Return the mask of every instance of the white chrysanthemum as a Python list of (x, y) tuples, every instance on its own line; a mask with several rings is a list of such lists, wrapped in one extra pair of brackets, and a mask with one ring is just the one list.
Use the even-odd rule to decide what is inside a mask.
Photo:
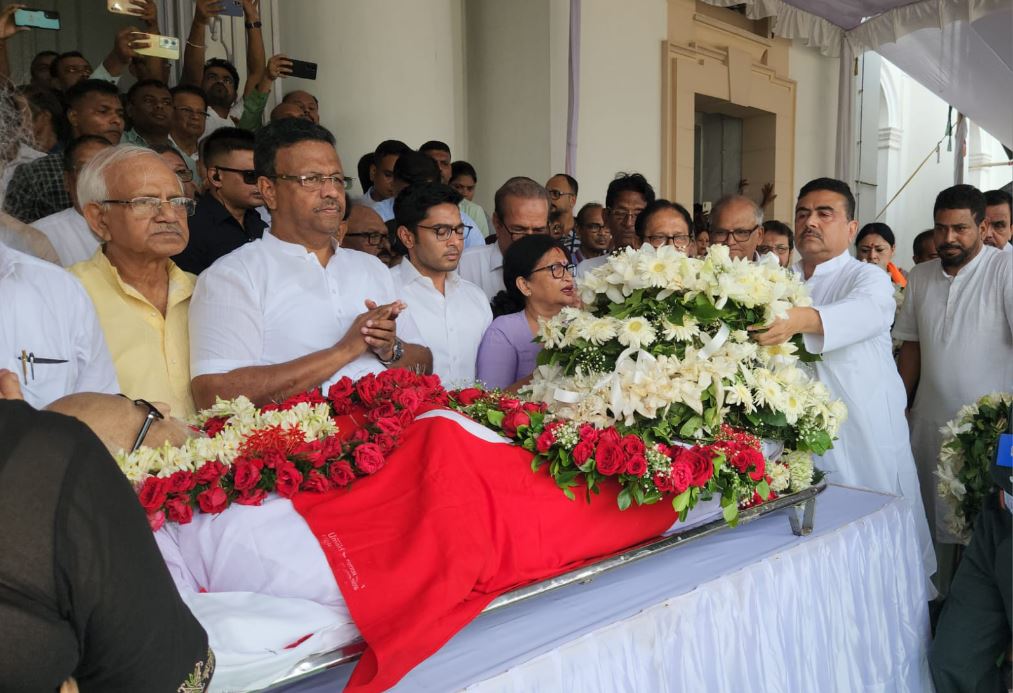
[(775, 462), (766, 465), (766, 471), (770, 478), (769, 487), (774, 492), (780, 494), (787, 490), (790, 486), (791, 480), (791, 472), (787, 465)]
[(586, 323), (584, 333), (584, 338), (594, 344), (599, 345), (604, 344), (617, 336), (617, 321), (609, 317), (604, 317), (590, 320)]
[(655, 342), (656, 332), (650, 321), (646, 318), (639, 316), (634, 316), (623, 321), (617, 332), (618, 341), (623, 345), (639, 349), (650, 345)]
[(796, 492), (804, 489), (812, 484), (813, 474), (813, 462), (811, 453), (800, 451), (787, 451), (781, 456), (781, 461), (787, 465), (791, 475), (790, 490)]
[(690, 315), (687, 314), (683, 316), (681, 325), (677, 325), (667, 320), (662, 320), (662, 328), (665, 339), (669, 341), (675, 341), (686, 342), (691, 341), (701, 333), (697, 320)]

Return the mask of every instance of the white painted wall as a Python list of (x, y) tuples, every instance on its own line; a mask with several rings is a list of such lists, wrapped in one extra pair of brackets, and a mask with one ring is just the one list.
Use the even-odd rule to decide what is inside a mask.
[[(839, 59), (822, 56), (817, 49), (806, 47), (802, 41), (794, 40), (789, 51), (789, 77), (796, 81), (796, 119), (794, 177), (793, 190), (776, 192), (794, 199), (802, 185), (815, 178), (834, 175), (839, 69)], [(790, 224), (792, 220), (782, 220)]]

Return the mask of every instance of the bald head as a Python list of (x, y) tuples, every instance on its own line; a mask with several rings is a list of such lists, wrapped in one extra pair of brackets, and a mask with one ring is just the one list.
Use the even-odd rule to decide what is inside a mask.
[(356, 204), (351, 207), (348, 219), (345, 223), (345, 232), (341, 241), (342, 247), (368, 253), (375, 256), (387, 265), (392, 258), (387, 226), (377, 212), (368, 206)]
[[(44, 409), (76, 418), (91, 429), (112, 454), (122, 450), (129, 451), (147, 416), (147, 408), (121, 396), (96, 393), (79, 393), (64, 396), (49, 405)], [(142, 444), (148, 447), (159, 447), (166, 443), (177, 447), (196, 434), (183, 422), (170, 416), (169, 406), (161, 403), (154, 403), (165, 418), (153, 420)]]
[(301, 106), (293, 102), (283, 102), (274, 108), (270, 114), (270, 122), (275, 122), (287, 118), (300, 118), (306, 120), (310, 120), (310, 118)]

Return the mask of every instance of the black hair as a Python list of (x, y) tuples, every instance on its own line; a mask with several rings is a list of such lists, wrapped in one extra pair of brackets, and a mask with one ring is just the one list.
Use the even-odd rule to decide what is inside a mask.
[(135, 94), (142, 89), (150, 87), (153, 87), (167, 91), (170, 91), (167, 85), (160, 80), (152, 78), (148, 78), (136, 82), (131, 86), (126, 95), (128, 101), (132, 101)]
[(393, 168), (393, 174), (395, 178), (410, 185), (415, 184), (441, 181), (441, 176), (437, 162), (423, 153), (410, 150), (400, 155)]
[(286, 118), (264, 126), (257, 131), (255, 137), (254, 162), (258, 174), (268, 177), (276, 176), (276, 158), (278, 150), (296, 145), (301, 142), (310, 141), (323, 142), (335, 147), (335, 140), (332, 134), (324, 127), (303, 119), (295, 118)]
[(374, 158), (372, 163), (379, 166), (381, 159), (388, 156), (395, 155), (399, 156), (408, 151), (412, 151), (408, 145), (401, 141), (392, 139), (383, 141), (378, 145), (374, 151)]
[(942, 191), (937, 195), (933, 209), (933, 215), (942, 210), (956, 210), (965, 209), (970, 210), (976, 224), (981, 224), (985, 217), (985, 195), (975, 187), (967, 184), (961, 184), (953, 186)]
[(234, 151), (255, 151), (256, 139), (253, 133), (243, 129), (232, 127), (223, 127), (215, 130), (201, 142), (201, 155), (206, 167), (215, 167), (214, 161), (220, 156), (224, 156)]
[(478, 179), (477, 174), (473, 166), (467, 161), (460, 160), (451, 163), (451, 180), (459, 176), (465, 175), (469, 176), (477, 183)]
[(374, 160), (374, 153), (370, 152), (363, 155), (359, 160), (357, 164), (357, 172), (360, 184), (361, 184), (363, 193), (367, 192), (372, 186), (372, 179), (370, 176), (370, 167)]
[(457, 205), (463, 197), (458, 192), (449, 186), (439, 183), (426, 182), (407, 186), (396, 197), (393, 204), (394, 216), (398, 226), (404, 226), (414, 233), (418, 225), (428, 214), (430, 209), (441, 204), (450, 204)]
[(317, 97), (309, 92), (304, 90), (294, 90), (296, 91), (286, 93), (282, 99), (282, 103), (287, 103), (291, 101), (291, 97), (298, 91), (302, 91), (310, 96), (318, 106), (319, 105), (319, 101)]
[(74, 50), (57, 54), (57, 55), (50, 65), (50, 73), (52, 78), (58, 78), (58, 65), (64, 60), (70, 58), (79, 58), (87, 60), (79, 51)]
[(1013, 213), (1013, 196), (1001, 189), (1000, 189), (985, 191), (984, 193), (985, 203), (986, 207), (991, 206), (996, 206), (1004, 204), (1008, 206)]
[(239, 82), (239, 74), (235, 66), (230, 62), (221, 58), (211, 58), (204, 63), (202, 75), (210, 68), (222, 68), (228, 71), (234, 82), (233, 86), (238, 92)]
[(45, 57), (51, 56), (58, 57), (59, 53), (53, 50), (42, 50), (35, 54), (32, 59), (30, 64), (30, 68), (33, 67), (40, 58)]
[(106, 146), (112, 146), (110, 142), (103, 137), (95, 135), (83, 135), (71, 140), (64, 149), (62, 156), (63, 170), (71, 173), (74, 169), (74, 155), (79, 148), (87, 144), (92, 143), (102, 144)]
[(397, 232), (398, 224), (396, 219), (393, 218), (384, 222), (387, 229), (388, 240), (392, 256), (397, 256), (404, 257), (408, 256), (408, 249), (402, 242)]
[(50, 88), (40, 87), (29, 85), (25, 85), (17, 88), (17, 92), (21, 94), (26, 101), (32, 114), (33, 119), (43, 112), (49, 113), (56, 138), (60, 142), (66, 142), (69, 137), (70, 129), (65, 117), (65, 112), (63, 104), (57, 92)]
[(914, 258), (922, 257), (922, 247), (927, 239), (934, 242), (934, 229), (927, 229), (917, 234), (914, 239), (912, 245), (912, 254)]
[(89, 94), (95, 92), (113, 96), (120, 98), (120, 94), (116, 86), (109, 82), (99, 79), (87, 79), (80, 81), (68, 89), (65, 94), (64, 98), (68, 108), (73, 108), (82, 99)]
[(620, 172), (608, 185), (605, 202), (606, 208), (612, 208), (616, 202), (620, 193), (629, 191), (639, 193), (648, 205), (656, 199), (655, 191), (642, 174)]
[(181, 84), (170, 89), (170, 92), (173, 97), (179, 94), (190, 94), (199, 97), (205, 105), (205, 110), (207, 107), (207, 97), (205, 92), (202, 88), (189, 84)]
[(891, 228), (886, 224), (881, 222), (871, 222), (862, 227), (856, 237), (855, 243), (856, 247), (866, 237), (872, 234), (880, 235), (893, 249), (896, 245), (895, 235)]
[(762, 227), (765, 232), (770, 232), (785, 236), (788, 240), (789, 250), (794, 250), (794, 231), (786, 224), (777, 220), (768, 220), (763, 223)]
[(587, 215), (593, 210), (603, 208), (603, 204), (596, 202), (589, 202), (582, 206), (575, 217), (575, 221), (576, 225), (583, 226), (586, 222)]
[(440, 151), (451, 155), (451, 150), (447, 144), (441, 141), (431, 140), (424, 143), (419, 147), (418, 151), (422, 152), (433, 151)]
[(502, 268), (505, 289), (494, 296), (492, 300), (492, 310), (495, 317), (524, 310), (526, 299), (517, 286), (517, 279), (529, 277), (540, 259), (553, 248), (561, 250), (566, 255), (565, 247), (557, 240), (546, 234), (534, 234), (525, 236), (512, 243), (504, 255)]
[(638, 216), (635, 222), (635, 230), (638, 237), (643, 239), (647, 223), (652, 216), (664, 210), (672, 210), (676, 212), (683, 218), (687, 225), (690, 236), (694, 236), (694, 225), (690, 213), (681, 204), (664, 199), (658, 199), (649, 203)]
[(840, 180), (826, 177), (822, 177), (810, 181), (801, 188), (798, 195), (798, 200), (811, 192), (820, 191), (830, 191), (841, 195), (845, 198), (846, 204), (846, 215), (848, 221), (854, 220), (856, 204), (855, 198), (848, 184)]
[(562, 177), (566, 180), (568, 185), (572, 191), (574, 195), (578, 195), (578, 183), (576, 179), (569, 175), (565, 173), (557, 173), (550, 177), (550, 179), (556, 177)]

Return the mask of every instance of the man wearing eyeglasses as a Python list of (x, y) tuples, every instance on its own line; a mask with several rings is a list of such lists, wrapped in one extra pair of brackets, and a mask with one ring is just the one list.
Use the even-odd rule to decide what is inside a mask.
[(374, 256), (389, 267), (393, 258), (387, 226), (373, 208), (363, 204), (352, 204), (345, 226), (346, 230), (341, 239), (341, 247), (367, 253)]
[(578, 183), (574, 177), (561, 173), (551, 177), (545, 185), (550, 200), (550, 214), (555, 215), (558, 222), (561, 226), (561, 240), (572, 257), (580, 242), (575, 233), (575, 224), (574, 211), (578, 190)]
[(247, 131), (231, 127), (217, 129), (202, 142), (202, 149), (208, 177), (206, 194), (200, 196), (194, 214), (189, 223), (190, 239), (185, 250), (172, 259), (185, 271), (199, 275), (219, 258), (252, 241), (261, 238), (267, 226), (256, 209), (264, 203), (257, 185), (257, 175), (254, 169), (254, 135)]
[(406, 306), (399, 301), (388, 269), (378, 259), (337, 245), (346, 206), (346, 189), (353, 179), (346, 177), (330, 131), (302, 119), (283, 119), (258, 130), (254, 159), (261, 193), (272, 217), (272, 227), (259, 239), (222, 258), (199, 277), (190, 312), (192, 387), (198, 406), (213, 405), (216, 396), (231, 398), (244, 394), (259, 406), (321, 385), (326, 389), (344, 375), (354, 379), (391, 367), (430, 371), (432, 362), (429, 350), (422, 346), (411, 324), (397, 319)]
[(713, 207), (710, 217), (709, 239), (711, 245), (719, 244), (728, 246), (730, 257), (752, 261), (759, 258), (757, 249), (763, 239), (763, 211), (754, 201), (741, 195), (728, 195), (718, 200)]
[(579, 239), (579, 244), (573, 255), (573, 260), (576, 265), (587, 260), (605, 255), (611, 246), (612, 241), (611, 232), (604, 219), (604, 208), (600, 203), (592, 202), (584, 205), (576, 215), (575, 226)]
[[(607, 189), (604, 213), (604, 220), (609, 228), (613, 250), (620, 250), (626, 247), (639, 248), (642, 240), (636, 230), (636, 223), (639, 216), (647, 206), (656, 200), (655, 192), (644, 176), (638, 173), (626, 173), (620, 172), (610, 183)], [(603, 254), (582, 261), (576, 269), (575, 277), (579, 280), (583, 275), (607, 261), (607, 255)]]
[(196, 412), (190, 392), (188, 310), (195, 279), (181, 269), (170, 259), (186, 247), (189, 235), (187, 219), (194, 211), (194, 200), (184, 196), (181, 181), (156, 152), (133, 145), (122, 145), (98, 151), (80, 173), (77, 188), (82, 213), (103, 244), (93, 257), (70, 268), (91, 297), (111, 353), (122, 392), (130, 397), (167, 403), (175, 416), (186, 417)]
[(498, 293), (504, 289), (503, 274), (503, 255), (513, 242), (527, 235), (548, 233), (549, 199), (545, 188), (528, 177), (520, 176), (510, 179), (497, 190), (494, 200), (493, 224), (496, 232), (496, 242), (467, 250), (462, 256), (459, 271), (461, 277), (481, 287), (490, 301)]
[(469, 231), (458, 206), (461, 195), (448, 186), (440, 183), (427, 183), (408, 187), (398, 194), (394, 205), (398, 237), (409, 253), (407, 258), (390, 270), (400, 297), (409, 305), (401, 321), (411, 321), (422, 336), (422, 342), (432, 351), (433, 371), (447, 387), (464, 387), (475, 383), (477, 351), (484, 332), (493, 319), (489, 302), (480, 287), (460, 277), (456, 272), (464, 247), (464, 240)]
[(198, 173), (197, 161), (198, 157), (198, 143), (203, 135), (208, 114), (207, 98), (202, 89), (192, 85), (179, 85), (170, 90), (172, 97), (172, 112), (169, 142), (184, 155), (184, 160), (192, 172), (195, 183), (199, 189), (203, 189), (203, 180)]

